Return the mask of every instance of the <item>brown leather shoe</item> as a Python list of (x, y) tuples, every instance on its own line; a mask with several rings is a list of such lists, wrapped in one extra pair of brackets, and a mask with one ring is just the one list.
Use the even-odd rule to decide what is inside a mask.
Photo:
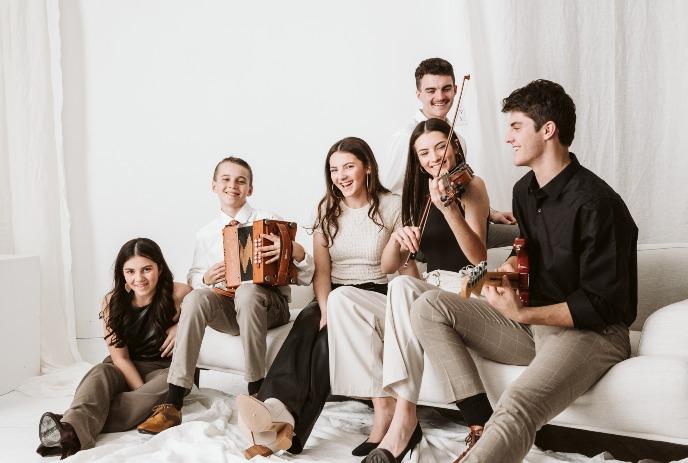
[(469, 426), (470, 431), (465, 440), (466, 447), (464, 450), (453, 463), (459, 463), (467, 456), (469, 452), (474, 446), (481, 437), (485, 428), (481, 426)]
[(162, 404), (153, 408), (153, 414), (137, 427), (138, 432), (146, 434), (157, 434), (174, 426), (181, 424), (181, 411), (179, 410), (171, 404)]

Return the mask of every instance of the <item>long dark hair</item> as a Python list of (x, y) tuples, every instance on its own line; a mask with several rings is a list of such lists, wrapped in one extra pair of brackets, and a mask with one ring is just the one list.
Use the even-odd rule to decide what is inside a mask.
[[(428, 181), (431, 176), (421, 167), (415, 148), (415, 142), (421, 135), (432, 132), (441, 132), (447, 137), (452, 129), (445, 120), (434, 118), (418, 123), (410, 137), (406, 169), (402, 194), (402, 223), (406, 226), (418, 226), (429, 192)], [(455, 156), (456, 166), (466, 161), (463, 150), (455, 133), (453, 133), (451, 143)]]
[(157, 264), (159, 271), (159, 277), (151, 305), (153, 328), (158, 338), (163, 338), (166, 329), (172, 325), (176, 310), (173, 297), (173, 276), (162, 254), (160, 247), (152, 240), (145, 238), (135, 238), (125, 243), (121, 248), (117, 256), (114, 266), (114, 285), (112, 290), (108, 293), (109, 301), (106, 308), (108, 312), (106, 327), (109, 333), (105, 338), (111, 346), (120, 348), (127, 346), (129, 341), (127, 329), (132, 319), (132, 301), (134, 296), (133, 292), (127, 292), (125, 288), (126, 283), (123, 271), (124, 265), (132, 256), (141, 256), (151, 260)]
[(382, 229), (384, 225), (379, 210), (380, 195), (390, 191), (380, 183), (377, 162), (370, 147), (363, 139), (355, 137), (347, 137), (333, 144), (327, 155), (324, 170), (325, 174), (326, 190), (324, 197), (320, 200), (317, 210), (317, 217), (312, 229), (320, 228), (325, 236), (327, 247), (331, 246), (338, 232), (338, 217), (341, 213), (340, 205), (343, 198), (342, 194), (332, 182), (329, 163), (331, 156), (336, 152), (346, 152), (352, 154), (363, 163), (364, 167), (370, 171), (366, 185), (367, 194), (371, 201), (368, 213), (369, 218)]

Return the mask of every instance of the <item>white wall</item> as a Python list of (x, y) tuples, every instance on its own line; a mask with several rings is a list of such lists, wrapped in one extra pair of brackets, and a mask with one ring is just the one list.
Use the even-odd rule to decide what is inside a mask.
[[(347, 135), (361, 136), (379, 153), (394, 130), (411, 118), (416, 107), (414, 69), (421, 59), (440, 55), (455, 63), (457, 76), (467, 72), (458, 64), (465, 61), (456, 5), (452, 1), (386, 2), (270, 2), (91, 0), (61, 2), (64, 97), (63, 121), (68, 192), (71, 213), (78, 337), (100, 336), (99, 303), (111, 284), (111, 267), (119, 247), (128, 239), (144, 235), (159, 242), (178, 281), (183, 281), (191, 261), (195, 231), (215, 216), (218, 203), (210, 190), (210, 176), (215, 163), (224, 155), (240, 155), (252, 164), (256, 177), (252, 203), (305, 225), (322, 193), (324, 157), (331, 144)], [(299, 239), (310, 244), (310, 238), (301, 230)]]
[[(60, 2), (62, 41), (64, 102), (63, 123), (68, 197), (72, 221), (73, 268), (78, 337), (100, 336), (99, 303), (111, 284), (111, 265), (121, 244), (136, 236), (147, 236), (159, 242), (178, 280), (183, 281), (191, 260), (195, 231), (217, 214), (216, 198), (210, 191), (211, 172), (218, 159), (230, 154), (247, 158), (256, 173), (254, 203), (306, 226), (322, 190), (324, 154), (336, 140), (352, 135), (363, 137), (380, 154), (392, 133), (411, 118), (416, 106), (413, 72), (420, 59), (442, 55), (454, 64), (457, 77), (472, 73), (464, 96), (467, 124), (458, 128), (469, 144), (469, 164), (486, 180), (493, 207), (510, 210), (512, 184), (525, 170), (511, 167), (511, 150), (503, 142), (504, 120), (499, 111), (501, 98), (535, 78), (548, 78), (561, 82), (577, 103), (578, 121), (573, 151), (623, 196), (640, 228), (640, 242), (685, 241), (688, 234), (688, 205), (685, 182), (688, 157), (680, 155), (688, 136), (678, 125), (682, 102), (688, 97), (688, 55), (675, 52), (688, 37), (684, 25), (688, 10), (686, 2), (532, 0), (526, 2), (465, 0), (320, 2), (315, 0), (284, 2), (64, 0)], [(299, 239), (309, 246), (310, 238), (301, 230)]]

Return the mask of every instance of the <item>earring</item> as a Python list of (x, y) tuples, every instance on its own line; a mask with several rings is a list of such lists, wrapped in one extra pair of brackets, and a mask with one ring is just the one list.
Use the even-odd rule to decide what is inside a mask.
[(131, 288), (130, 285), (127, 284), (129, 283), (125, 283), (124, 288), (127, 293), (130, 293), (131, 292)]
[(369, 178), (370, 174), (367, 174), (366, 177), (366, 190), (369, 190)]

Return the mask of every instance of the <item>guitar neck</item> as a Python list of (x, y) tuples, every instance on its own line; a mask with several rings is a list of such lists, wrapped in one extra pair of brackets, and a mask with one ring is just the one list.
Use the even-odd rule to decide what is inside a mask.
[(521, 275), (517, 272), (488, 272), (484, 275), (482, 283), (483, 285), (488, 284), (488, 285), (493, 282), (502, 284), (501, 283), (503, 276), (507, 276), (509, 280), (513, 282), (513, 281), (517, 282)]
[(502, 280), (503, 276), (507, 276), (510, 282), (518, 284), (519, 278), (520, 276), (518, 272), (487, 272), (478, 280), (471, 283), (467, 283), (462, 291), (463, 297), (469, 297), (470, 293), (478, 295), (481, 293), (483, 286), (502, 286)]

